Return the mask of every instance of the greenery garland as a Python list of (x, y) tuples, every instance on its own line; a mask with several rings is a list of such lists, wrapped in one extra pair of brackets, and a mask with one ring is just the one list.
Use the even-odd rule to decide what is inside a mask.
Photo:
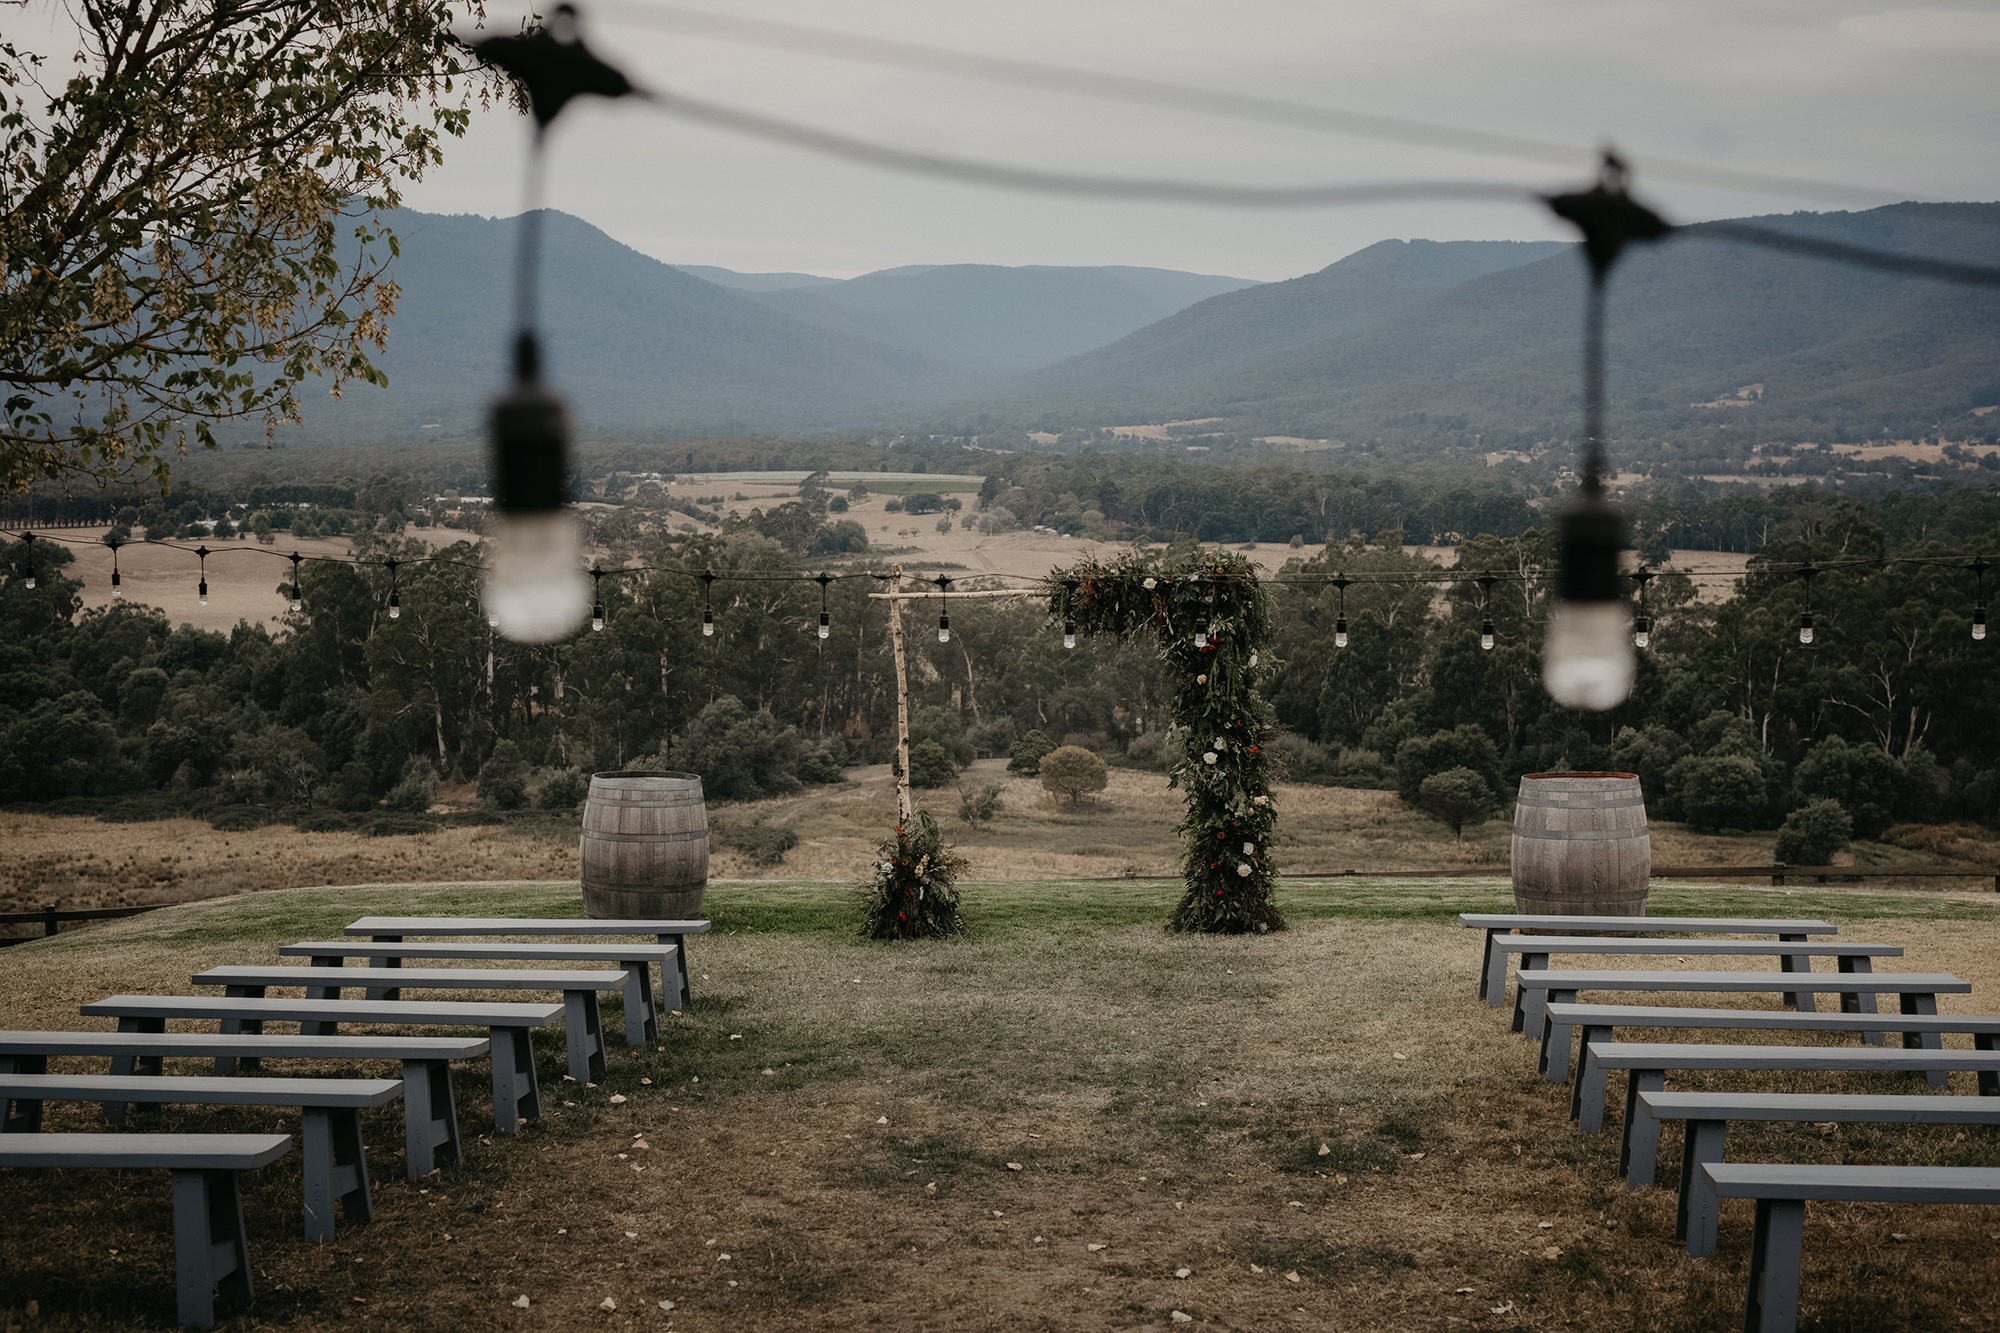
[(1283, 929), (1285, 922), (1272, 897), (1276, 871), (1270, 848), (1277, 812), (1269, 787), (1266, 744), (1275, 731), (1274, 710), (1254, 689), (1258, 672), (1276, 665), (1259, 657), (1270, 636), (1267, 599), (1255, 567), (1224, 552), (1187, 546), (1157, 558), (1134, 550), (1107, 564), (1090, 561), (1052, 573), (1050, 610), (1054, 618), (1081, 633), (1130, 636), (1150, 627), (1158, 636), (1160, 657), (1176, 686), (1172, 716), (1186, 748), (1168, 783), (1182, 789), (1188, 813), (1175, 830), (1182, 836), (1185, 893), (1169, 921), (1170, 929), (1239, 934)]
[(862, 890), (863, 934), (876, 939), (934, 938), (960, 934), (964, 929), (955, 880), (970, 864), (945, 845), (937, 821), (926, 811), (917, 811), (914, 833), (900, 823), (893, 838), (878, 845), (880, 854), (872, 882)]

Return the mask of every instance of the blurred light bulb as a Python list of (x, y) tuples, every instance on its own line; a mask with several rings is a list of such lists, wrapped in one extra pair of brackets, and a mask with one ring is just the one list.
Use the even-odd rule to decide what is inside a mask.
[(37, 578), (31, 573), (25, 577), (25, 588), (28, 590), (34, 590), (37, 586)]
[(1650, 645), (1650, 632), (1642, 629), (1634, 631), (1634, 646), (1639, 649), (1648, 649)]
[(1811, 645), (1814, 641), (1814, 619), (1812, 613), (1806, 611), (1801, 617), (1798, 638), (1801, 645)]
[(1630, 613), (1622, 600), (1604, 601), (1557, 601), (1550, 615), (1545, 646), (1543, 680), (1552, 698), (1561, 706), (1603, 711), (1628, 699), (1637, 675)]
[(818, 637), (822, 640), (828, 639), (830, 635), (830, 620), (828, 612), (821, 612), (818, 628)]
[(1194, 643), (1197, 648), (1204, 648), (1208, 645), (1209, 637), (1208, 632), (1205, 630), (1197, 630), (1194, 636)]
[(1334, 642), (1336, 648), (1345, 649), (1349, 643), (1349, 638), (1347, 622), (1344, 616), (1336, 619)]
[(523, 512), (493, 511), (486, 526), (490, 550), (482, 592), (489, 611), (489, 623), (509, 639), (529, 643), (549, 642), (566, 636), (583, 620), (591, 605), (591, 585), (584, 568), (573, 512), (561, 508)]
[(593, 606), (591, 627), (594, 632), (602, 632), (605, 627), (605, 619), (604, 610), (601, 604)]
[(198, 591), (199, 605), (205, 608), (208, 604), (208, 586), (204, 578), (198, 584)]
[(1076, 645), (1076, 629), (1073, 621), (1064, 623), (1063, 645), (1065, 649), (1074, 649)]
[(295, 594), (290, 601), (289, 609), (293, 612), (298, 612), (302, 610), (302, 599)]
[(1482, 650), (1491, 650), (1495, 645), (1495, 633), (1493, 623), (1489, 620), (1482, 622), (1480, 640), (1480, 646)]
[(123, 597), (119, 570), (113, 569), (111, 576), (112, 597), (115, 599)]
[(497, 630), (499, 626), (499, 618), (497, 613), (489, 609), (487, 616), (487, 621), (489, 628)]
[(703, 614), (702, 633), (704, 637), (714, 637), (715, 627), (712, 609), (705, 607)]
[(1972, 621), (1971, 636), (1975, 641), (1984, 640), (1987, 633), (1986, 610), (1982, 607), (1975, 609)]
[(388, 615), (391, 620), (400, 619), (401, 612), (399, 594), (392, 593), (389, 603)]

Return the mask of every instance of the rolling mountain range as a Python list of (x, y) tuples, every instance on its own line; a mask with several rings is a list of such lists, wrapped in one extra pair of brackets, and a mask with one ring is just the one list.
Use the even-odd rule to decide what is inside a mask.
[[(1304, 277), (1272, 284), (1138, 267), (909, 266), (846, 280), (665, 265), (555, 212), (547, 217), (541, 312), (548, 368), (586, 436), (636, 438), (729, 433), (1062, 429), (1214, 418), (1223, 430), (1333, 438), (1488, 432), (1541, 438), (1574, 430), (1583, 275), (1573, 247), (1551, 243), (1383, 241)], [(1865, 271), (1721, 241), (1698, 226), (1629, 253), (1613, 278), (1609, 311), (1610, 384), (1616, 429), (1627, 435), (1739, 423), (1774, 436), (2000, 423), (1970, 410), (2000, 403), (2000, 301), (1988, 290)], [(389, 441), (478, 435), (489, 399), (503, 386), (511, 300), (512, 221), (404, 213), (391, 220), (402, 246), (390, 274), (402, 289), (387, 351), (376, 356), (389, 387), (351, 386), (344, 400), (308, 406), (305, 439)], [(1961, 262), (2000, 265), (2000, 204), (1902, 204), (1861, 213), (1799, 214), (1755, 220), (1771, 229)]]

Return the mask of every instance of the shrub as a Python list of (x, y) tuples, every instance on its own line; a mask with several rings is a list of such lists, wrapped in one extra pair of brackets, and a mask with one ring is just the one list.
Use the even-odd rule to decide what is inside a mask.
[(705, 795), (711, 799), (750, 800), (769, 794), (788, 794), (801, 788), (797, 768), (804, 745), (795, 730), (779, 723), (767, 708), (753, 713), (735, 696), (724, 696), (709, 704), (682, 736), (676, 737), (663, 755), (640, 763), (637, 767), (692, 772), (702, 777)]
[(930, 739), (911, 745), (909, 752), (910, 783), (913, 787), (930, 789), (949, 785), (956, 779), (958, 770), (950, 755), (940, 743)]
[(438, 773), (428, 760), (418, 757), (410, 760), (404, 769), (401, 777), (384, 799), (384, 805), (390, 810), (408, 814), (423, 814), (435, 803)]
[(367, 765), (358, 760), (349, 760), (340, 770), (332, 787), (330, 802), (334, 809), (342, 811), (360, 811), (370, 809), (375, 803), (373, 788), (373, 773)]
[(1853, 835), (1869, 839), (1877, 838), (1890, 824), (1904, 784), (1904, 767), (1875, 745), (1852, 745), (1839, 736), (1828, 736), (1811, 747), (1795, 768), (1794, 781), (1800, 795), (1809, 800), (1820, 798), (1836, 801), (1851, 815)]
[(782, 864), (785, 854), (796, 847), (800, 841), (796, 831), (785, 825), (769, 823), (763, 816), (741, 822), (719, 822), (713, 826), (713, 833), (720, 846), (740, 853), (758, 867), (772, 867)]
[(502, 740), (496, 744), (491, 754), (478, 772), (477, 791), (481, 803), (498, 810), (517, 810), (527, 806), (530, 770), (514, 741)]
[(1159, 772), (1169, 772), (1182, 755), (1182, 746), (1177, 734), (1170, 728), (1157, 728), (1134, 738), (1127, 747), (1125, 758), (1127, 765)]
[(911, 716), (909, 731), (912, 746), (928, 741), (937, 743), (958, 766), (969, 765), (976, 756), (974, 747), (966, 738), (960, 716), (954, 709), (933, 705), (920, 708)]
[(1470, 768), (1458, 767), (1425, 778), (1420, 785), (1418, 807), (1450, 826), (1456, 838), (1462, 839), (1462, 830), (1465, 825), (1483, 823), (1495, 810), (1495, 801), (1486, 780)]
[(1784, 822), (1775, 844), (1774, 853), (1777, 861), (1794, 865), (1830, 865), (1833, 856), (1845, 849), (1852, 835), (1853, 822), (1849, 814), (1837, 801), (1822, 798), (1814, 800), (1792, 812)]
[(1018, 729), (1012, 717), (1002, 716), (993, 720), (976, 725), (966, 735), (975, 757), (1008, 757), (1012, 747), (1018, 738)]
[(1763, 773), (1756, 761), (1744, 755), (1686, 756), (1671, 767), (1667, 779), (1669, 800), (1682, 817), (1695, 830), (1714, 831), (1726, 827), (1750, 828), (1761, 818), (1768, 799)]
[(798, 776), (805, 783), (820, 785), (834, 785), (844, 781), (843, 769), (846, 758), (846, 745), (838, 735), (829, 735), (802, 755), (798, 767)]
[(1631, 772), (1639, 778), (1642, 796), (1657, 807), (1665, 799), (1667, 775), (1673, 764), (1687, 753), (1687, 742), (1677, 733), (1666, 727), (1655, 724), (1640, 730), (1627, 726), (1619, 731), (1612, 745), (1613, 762), (1619, 770)]
[(1427, 737), (1411, 737), (1401, 742), (1396, 751), (1395, 765), (1398, 794), (1408, 803), (1416, 804), (1424, 778), (1455, 768), (1469, 768), (1486, 780), (1495, 799), (1505, 797), (1499, 754), (1490, 736), (1476, 724), (1466, 723), (1450, 731), (1439, 731)]
[(588, 798), (589, 779), (576, 767), (550, 767), (541, 772), (541, 786), (536, 803), (543, 809), (565, 811), (574, 809)]
[(1010, 746), (1008, 771), (1021, 773), (1030, 776), (1038, 775), (1043, 758), (1057, 747), (1055, 742), (1038, 729), (1028, 732)]
[(1104, 760), (1091, 751), (1078, 746), (1066, 745), (1051, 751), (1040, 760), (1039, 775), (1042, 784), (1051, 794), (1065, 798), (1070, 805), (1077, 805), (1083, 796), (1105, 789), (1108, 783), (1108, 771)]
[(1003, 787), (997, 783), (989, 783), (976, 790), (961, 787), (958, 816), (962, 822), (975, 829), (992, 820), (1002, 809)]

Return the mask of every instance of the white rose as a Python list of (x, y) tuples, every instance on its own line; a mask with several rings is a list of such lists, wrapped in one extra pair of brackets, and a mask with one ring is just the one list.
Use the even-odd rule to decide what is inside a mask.
[(1243, 853), (1246, 855), (1254, 855), (1255, 851), (1255, 846), (1253, 842), (1246, 841), (1243, 845)]
[(1268, 797), (1260, 795), (1252, 798), (1253, 803), (1260, 806), (1268, 804)]
[(1197, 678), (1197, 685), (1206, 685), (1208, 682), (1208, 676), (1205, 674), (1200, 674)]
[(1203, 759), (1206, 764), (1213, 765), (1217, 763), (1218, 757), (1216, 751), (1210, 750), (1204, 754)]
[(1153, 590), (1156, 586), (1156, 580), (1152, 577), (1148, 577), (1144, 579), (1142, 586), (1148, 591)]
[(1240, 877), (1248, 877), (1252, 872), (1251, 866), (1246, 863), (1240, 863), (1237, 867), (1237, 872)]
[(1254, 652), (1249, 656), (1248, 665), (1253, 668), (1258, 665), (1258, 655)]

